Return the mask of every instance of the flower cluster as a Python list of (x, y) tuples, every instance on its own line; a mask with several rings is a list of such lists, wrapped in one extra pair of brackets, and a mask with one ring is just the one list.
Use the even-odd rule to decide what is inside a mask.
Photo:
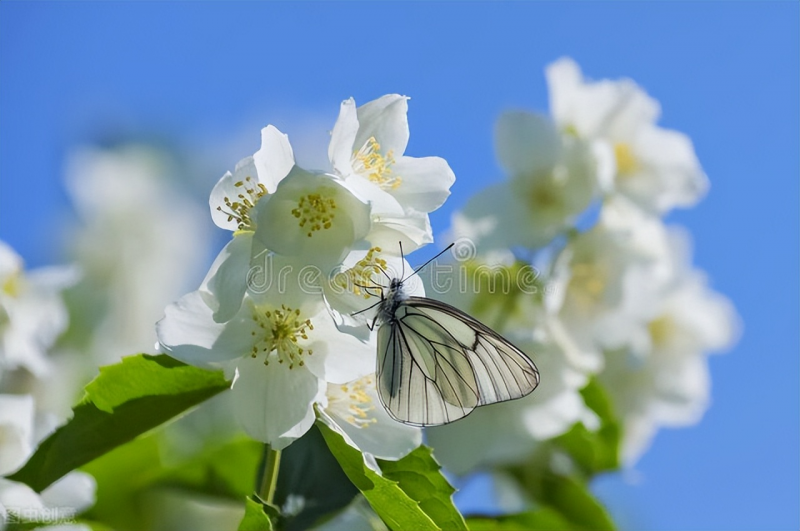
[(189, 364), (225, 369), (233, 378), (232, 392), (237, 417), (249, 435), (279, 450), (304, 434), (318, 416), (342, 432), (350, 442), (369, 454), (396, 459), (420, 444), (420, 431), (391, 421), (375, 396), (375, 343), (363, 316), (351, 316), (370, 297), (389, 271), (411, 270), (401, 256), (401, 249), (407, 253), (433, 241), (428, 214), (442, 205), (455, 178), (447, 163), (439, 157), (416, 158), (404, 155), (409, 137), (406, 96), (388, 95), (358, 107), (352, 99), (343, 102), (331, 135), (328, 172), (312, 171), (297, 166), (288, 137), (270, 124), (261, 131), (261, 148), (221, 178), (210, 195), (210, 211), (216, 225), (233, 232), (231, 240), (218, 255), (200, 287), (166, 308), (164, 317), (157, 325), (158, 342), (165, 353)]
[(709, 403), (708, 353), (726, 349), (735, 339), (739, 319), (729, 301), (708, 288), (704, 275), (690, 266), (688, 237), (682, 229), (665, 225), (661, 218), (673, 208), (693, 206), (705, 193), (709, 185), (687, 136), (658, 126), (659, 104), (631, 80), (587, 82), (572, 59), (562, 59), (547, 67), (551, 116), (519, 111), (500, 116), (495, 131), (497, 157), (510, 178), (476, 195), (453, 219), (453, 235), (476, 242), (479, 258), (467, 265), (473, 270), (490, 267), (494, 275), (527, 264), (540, 272), (536, 293), (499, 293), (483, 289), (459, 305), (484, 319), (532, 355), (543, 374), (540, 390), (508, 407), (479, 410), (461, 423), (430, 430), (430, 440), (441, 459), (457, 473), (482, 465), (517, 461), (529, 455), (537, 442), (563, 434), (579, 421), (591, 430), (599, 424), (595, 413), (585, 405), (580, 391), (591, 380), (599, 382), (610, 397), (614, 412), (624, 426), (620, 454), (625, 465), (635, 464), (660, 426), (680, 426), (697, 422)]
[[(63, 290), (75, 284), (80, 276), (75, 267), (48, 267), (26, 272), (21, 257), (6, 243), (0, 241), (0, 475), (7, 475), (15, 471), (25, 463), (37, 445), (61, 420), (32, 395), (42, 389), (60, 370), (59, 361), (51, 356), (52, 346), (68, 325), (68, 313), (62, 297)], [(25, 484), (0, 478), (0, 529), (12, 518), (20, 518), (30, 514), (40, 515), (57, 508), (71, 513), (62, 515), (68, 520), (94, 503), (95, 486), (94, 479), (83, 472), (74, 471), (38, 494)]]

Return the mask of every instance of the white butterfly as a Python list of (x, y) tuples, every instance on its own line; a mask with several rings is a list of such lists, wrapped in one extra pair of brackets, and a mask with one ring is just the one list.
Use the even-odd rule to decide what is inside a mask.
[(378, 310), (372, 325), (378, 324), (377, 383), (380, 400), (393, 418), (404, 423), (417, 426), (432, 426), (444, 424), (463, 418), (479, 406), (520, 398), (532, 392), (539, 384), (539, 371), (527, 355), (497, 333), (467, 314), (445, 303), (424, 297), (407, 296), (402, 283), (428, 265), (429, 261), (404, 279), (391, 278), (389, 288), (379, 287), (381, 299), (376, 305)]

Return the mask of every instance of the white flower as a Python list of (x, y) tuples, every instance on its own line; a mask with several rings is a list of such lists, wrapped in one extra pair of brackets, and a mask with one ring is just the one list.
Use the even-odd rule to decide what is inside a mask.
[(474, 261), (460, 264), (457, 276), (467, 280), (466, 284), (439, 291), (446, 301), (467, 312), (511, 341), (532, 359), (542, 375), (541, 382), (534, 392), (520, 399), (478, 408), (462, 420), (444, 426), (425, 429), (428, 440), (434, 447), (437, 458), (451, 471), (461, 474), (486, 466), (518, 462), (529, 456), (538, 442), (566, 433), (577, 421), (593, 428), (597, 425), (596, 416), (584, 404), (580, 391), (587, 383), (589, 372), (584, 365), (581, 352), (557, 320), (547, 314), (541, 302), (541, 290), (545, 288), (532, 267), (514, 259), (510, 254), (496, 252), (481, 256)]
[(674, 272), (674, 258), (669, 233), (659, 219), (643, 212), (621, 196), (605, 203), (599, 222), (591, 229), (572, 238), (555, 262), (552, 276), (553, 288), (547, 292), (545, 302), (551, 314), (555, 315), (583, 353), (582, 364), (587, 370), (596, 371), (602, 367), (602, 350), (620, 348), (641, 343), (646, 335), (647, 323), (655, 311), (655, 301)]
[[(40, 516), (52, 515), (52, 511), (69, 509), (70, 513), (62, 516), (71, 517), (94, 504), (95, 482), (91, 476), (74, 470), (38, 494), (25, 484), (0, 478), (0, 528), (4, 527), (4, 517), (11, 513), (26, 517), (38, 511)], [(33, 398), (29, 395), (0, 395), (0, 475), (7, 475), (19, 469), (29, 458), (37, 442), (34, 432), (35, 408)]]
[(285, 447), (308, 430), (314, 420), (313, 404), (324, 397), (327, 382), (342, 384), (374, 371), (375, 362), (374, 347), (370, 347), (350, 335), (340, 332), (331, 318), (320, 293), (307, 293), (303, 281), (303, 264), (274, 255), (274, 271), (278, 271), (277, 278), (263, 293), (248, 292), (234, 317), (225, 323), (214, 322), (213, 314), (200, 292), (192, 292), (166, 308), (165, 316), (157, 325), (159, 340), (164, 352), (184, 362), (201, 367), (223, 367), (235, 374), (232, 392), (237, 415), (245, 430), (251, 437), (279, 448)]
[(345, 384), (328, 384), (320, 413), (322, 421), (343, 435), (348, 443), (357, 448), (378, 458), (396, 460), (403, 457), (422, 443), (422, 431), (418, 428), (395, 421), (386, 411), (377, 394), (375, 375), (371, 374)]
[(588, 383), (588, 374), (573, 364), (574, 348), (566, 335), (553, 333), (547, 323), (539, 328), (534, 341), (529, 331), (512, 331), (503, 333), (532, 358), (543, 376), (540, 384), (534, 392), (520, 399), (478, 408), (464, 419), (447, 425), (426, 430), (427, 441), (434, 447), (437, 458), (449, 470), (458, 474), (464, 474), (482, 467), (519, 462), (530, 456), (538, 443), (565, 433), (577, 422), (583, 422), (589, 429), (595, 429), (599, 423), (596, 416), (585, 404), (579, 391)]
[(657, 314), (649, 321), (647, 341), (637, 348), (623, 349), (606, 353), (606, 367), (599, 377), (611, 396), (617, 414), (621, 417), (625, 426), (621, 451), (623, 462), (628, 466), (633, 465), (649, 446), (659, 427), (678, 427), (696, 424), (708, 407), (710, 390), (707, 354), (728, 348), (737, 337), (739, 321), (731, 302), (707, 287), (704, 275), (696, 271), (683, 271), (661, 298)]
[(68, 315), (61, 296), (63, 290), (77, 281), (77, 270), (69, 267), (49, 267), (25, 273), (22, 258), (9, 246), (0, 240), (0, 371), (23, 367), (36, 376), (44, 376), (48, 370), (47, 351), (68, 325)]
[[(254, 236), (257, 226), (258, 208), (262, 208), (275, 192), (279, 184), (289, 173), (295, 165), (293, 152), (287, 136), (271, 125), (261, 130), (262, 142), (261, 148), (251, 157), (246, 157), (237, 164), (233, 173), (227, 172), (217, 183), (211, 193), (209, 202), (212, 218), (217, 226), (234, 232), (233, 238), (219, 254), (215, 260), (200, 288), (207, 303), (214, 311), (214, 321), (224, 322), (232, 318), (239, 308), (246, 289), (246, 279), (253, 262), (266, 249)], [(268, 230), (276, 230), (274, 226)]]
[(510, 177), (508, 181), (494, 185), (472, 198), (463, 211), (454, 216), (453, 229), (457, 236), (468, 237), (478, 242), (484, 250), (517, 246), (540, 247), (571, 225), (597, 195), (603, 172), (608, 172), (608, 164), (600, 151), (595, 150), (588, 144), (572, 136), (560, 134), (549, 119), (540, 115), (523, 112), (509, 112), (501, 116), (497, 123), (495, 138), (497, 156)]
[(209, 203), (213, 220), (219, 227), (233, 231), (255, 231), (255, 220), (252, 210), (264, 197), (275, 192), (280, 181), (287, 176), (295, 163), (292, 149), (287, 136), (270, 124), (261, 131), (262, 142), (261, 147), (252, 157), (246, 157), (237, 164), (233, 173), (226, 172), (211, 192)]
[(657, 127), (655, 123), (660, 113), (660, 105), (631, 80), (585, 82), (578, 66), (572, 59), (562, 58), (546, 68), (553, 116), (560, 129), (586, 140), (603, 142), (615, 153), (616, 167), (614, 188), (646, 208), (661, 213), (676, 207), (693, 206), (707, 191), (708, 181), (697, 159), (690, 139), (682, 133)]
[(183, 189), (171, 180), (177, 171), (170, 165), (168, 156), (159, 150), (142, 146), (128, 145), (114, 149), (82, 148), (71, 154), (66, 173), (66, 183), (80, 223), (71, 228), (70, 254), (84, 273), (81, 281), (71, 293), (73, 327), (73, 337), (82, 351), (89, 351), (94, 358), (90, 368), (116, 361), (132, 352), (150, 352), (156, 339), (153, 324), (160, 316), (164, 307), (201, 278), (206, 260), (211, 227), (203, 208)]
[[(335, 172), (351, 184), (364, 189), (368, 198), (373, 199), (380, 190), (393, 196), (404, 208), (426, 213), (432, 212), (441, 206), (450, 194), (449, 189), (455, 181), (455, 177), (447, 162), (439, 157), (416, 158), (403, 155), (410, 137), (407, 116), (407, 97), (394, 94), (387, 95), (356, 108), (352, 98), (342, 103), (339, 117), (334, 127), (329, 148), (329, 156)], [(371, 183), (375, 188), (365, 186)]]
[(308, 263), (324, 267), (337, 265), (351, 250), (354, 244), (366, 237), (370, 227), (370, 206), (351, 193), (336, 177), (325, 174), (316, 174), (294, 167), (290, 173), (279, 185), (276, 191), (258, 212), (255, 238), (268, 249), (282, 255), (294, 257)]
[[(409, 137), (407, 114), (407, 97), (393, 94), (369, 102), (357, 108), (352, 97), (341, 104), (340, 114), (332, 132), (328, 153), (335, 174), (344, 179), (348, 186), (371, 203), (375, 230), (393, 229), (398, 235), (388, 236), (396, 241), (402, 237), (407, 253), (433, 240), (427, 214), (439, 208), (449, 195), (455, 176), (445, 160), (438, 157), (415, 158), (404, 155)], [(374, 245), (387, 245), (387, 241), (378, 235), (367, 239)]]

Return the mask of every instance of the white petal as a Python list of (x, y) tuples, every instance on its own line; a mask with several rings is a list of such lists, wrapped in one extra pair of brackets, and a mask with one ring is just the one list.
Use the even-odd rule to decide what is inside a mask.
[(561, 129), (571, 129), (581, 137), (589, 139), (603, 137), (624, 141), (634, 137), (640, 127), (654, 122), (660, 113), (660, 105), (632, 81), (627, 79), (612, 81), (584, 82), (579, 67), (572, 59), (563, 58), (548, 67), (547, 74), (553, 116)]
[(264, 185), (270, 194), (274, 193), (280, 181), (288, 175), (295, 163), (293, 152), (287, 136), (271, 125), (269, 125), (261, 130), (261, 147), (253, 156), (254, 163), (256, 168), (259, 182)]
[(212, 190), (209, 199), (209, 205), (212, 219), (217, 226), (224, 229), (234, 231), (238, 229), (238, 222), (234, 219), (229, 219), (230, 212), (225, 203), (225, 198), (229, 198), (229, 200), (236, 200), (230, 198), (236, 198), (238, 193), (234, 185), (237, 181), (231, 172), (226, 172), (217, 183)]
[(223, 323), (231, 319), (240, 309), (247, 286), (253, 243), (253, 231), (235, 233), (233, 238), (222, 250), (214, 261), (199, 290), (206, 304), (214, 311), (213, 318), (217, 323)]
[(20, 512), (26, 509), (31, 510), (40, 509), (44, 509), (44, 505), (38, 494), (25, 484), (12, 481), (0, 477), (0, 506), (15, 512)]
[(380, 247), (388, 252), (399, 254), (400, 242), (404, 252), (408, 254), (429, 243), (433, 243), (433, 236), (429, 216), (421, 212), (409, 211), (402, 215), (376, 214), (373, 220), (372, 228), (366, 238), (372, 246)]
[(567, 57), (563, 57), (546, 67), (546, 74), (550, 103), (550, 110), (556, 122), (563, 126), (570, 124), (572, 116), (571, 111), (572, 104), (582, 83), (582, 75), (579, 67), (575, 61)]
[(5, 282), (6, 279), (12, 275), (18, 274), (24, 268), (24, 263), (22, 259), (11, 246), (0, 239), (0, 278)]
[(550, 119), (542, 115), (525, 112), (505, 112), (498, 120), (495, 127), (495, 149), (499, 160), (504, 169), (513, 176), (520, 175), (522, 176), (551, 171), (560, 159), (562, 149), (560, 137), (554, 125)]
[(643, 168), (637, 173), (619, 181), (621, 189), (645, 206), (663, 212), (675, 207), (692, 207), (707, 193), (709, 186), (708, 180), (697, 159), (690, 138), (679, 132), (653, 127), (645, 127), (637, 135), (632, 145), (636, 156)]
[[(349, 442), (357, 448), (378, 458), (396, 460), (402, 458), (422, 443), (422, 431), (418, 428), (398, 422), (391, 418), (378, 398), (373, 375), (355, 382), (365, 394), (359, 394), (357, 402), (343, 390), (345, 386), (328, 385), (329, 406), (324, 411), (341, 429), (346, 435)], [(363, 416), (354, 417), (360, 411)], [(362, 402), (365, 397), (369, 402)], [(351, 386), (346, 386), (349, 391)], [(356, 409), (355, 415), (352, 409)]]
[(406, 209), (410, 208), (425, 213), (431, 212), (439, 208), (445, 201), (450, 194), (450, 188), (455, 181), (455, 176), (448, 164), (444, 159), (437, 157), (414, 158), (405, 156), (399, 158), (392, 168), (392, 172), (402, 180), (399, 186), (391, 192)]
[(357, 111), (359, 127), (353, 147), (354, 151), (360, 149), (370, 137), (374, 137), (380, 145), (382, 155), (392, 151), (395, 157), (401, 156), (405, 151), (409, 137), (407, 114), (408, 107), (407, 102), (409, 98), (395, 94), (390, 94), (377, 99), (360, 106)]
[(376, 347), (374, 341), (366, 343), (349, 334), (339, 331), (327, 310), (323, 310), (311, 319), (314, 329), (311, 338), (312, 342), (308, 345), (313, 351), (313, 355), (303, 355), (306, 366), (319, 378), (328, 382), (340, 384), (350, 382), (375, 371), (376, 359)]
[(34, 403), (31, 395), (5, 395), (0, 395), (0, 444), (0, 474), (5, 475), (11, 473), (25, 463), (32, 451)]
[(41, 492), (42, 501), (49, 507), (69, 507), (81, 512), (94, 505), (95, 501), (96, 482), (93, 476), (86, 473), (77, 471), (72, 471), (51, 485)]
[(255, 359), (247, 356), (238, 364), (238, 376), (232, 389), (236, 415), (248, 435), (255, 439), (269, 444), (275, 449), (282, 449), (304, 434), (313, 424), (315, 417), (313, 406), (320, 396), (324, 396), (325, 386), (307, 368), (296, 366), (292, 369), (274, 360), (266, 366), (261, 359)]
[(233, 359), (249, 353), (252, 347), (252, 332), (256, 330), (256, 325), (249, 312), (249, 308), (244, 307), (234, 318), (223, 324), (215, 322), (212, 316), (212, 311), (205, 303), (199, 292), (195, 291), (188, 294), (166, 308), (164, 317), (156, 325), (158, 338), (163, 351), (173, 357), (191, 365), (212, 368), (217, 363)]
[(351, 160), (355, 149), (354, 143), (359, 126), (355, 102), (352, 97), (342, 102), (339, 116), (331, 133), (331, 141), (329, 145), (328, 152), (329, 159), (335, 172), (341, 176), (349, 176), (352, 172)]

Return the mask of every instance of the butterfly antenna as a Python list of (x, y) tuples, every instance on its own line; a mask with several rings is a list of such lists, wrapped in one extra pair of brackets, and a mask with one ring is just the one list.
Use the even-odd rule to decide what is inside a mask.
[(402, 246), (402, 241), (399, 241), (399, 245), (401, 253), (401, 264), (402, 270), (400, 278), (403, 279), (404, 277), (404, 264), (405, 266), (404, 254)]
[(386, 271), (385, 269), (378, 264), (375, 264), (381, 271), (386, 277), (391, 283), (392, 278)]
[[(443, 250), (432, 258), (430, 259), (421, 266), (416, 269), (408, 278), (410, 278), (417, 274), (429, 264), (435, 260), (454, 246), (454, 243), (452, 243)], [(405, 281), (406, 279), (402, 279)]]

